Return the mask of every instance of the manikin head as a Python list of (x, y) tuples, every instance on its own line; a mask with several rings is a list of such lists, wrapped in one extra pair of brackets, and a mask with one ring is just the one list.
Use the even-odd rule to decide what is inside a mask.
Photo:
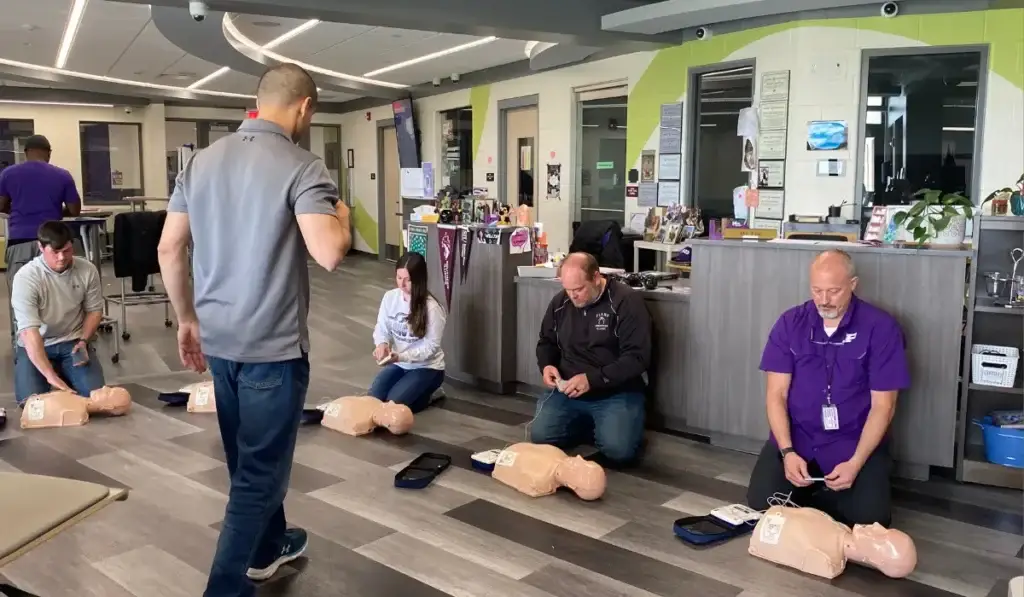
[(73, 236), (69, 227), (61, 221), (50, 221), (42, 223), (37, 232), (37, 239), (40, 252), (48, 268), (57, 273), (61, 273), (70, 268), (74, 261)]
[(917, 561), (916, 547), (913, 541), (907, 534), (895, 529), (888, 529), (876, 523), (871, 525), (854, 525), (852, 533), (847, 536), (844, 545), (844, 553), (848, 559), (873, 568), (892, 578), (904, 578), (914, 571)]
[(559, 483), (573, 490), (579, 498), (589, 501), (598, 499), (603, 496), (607, 483), (607, 478), (604, 469), (596, 463), (588, 461), (577, 455), (566, 459), (559, 463), (555, 471), (555, 476)]
[(267, 70), (261, 78), (257, 90), (257, 107), (260, 119), (276, 124), (296, 143), (308, 133), (312, 118), (317, 108), (318, 94), (316, 84), (306, 70), (292, 63), (282, 63)]
[(120, 416), (130, 412), (132, 401), (129, 393), (125, 388), (105, 386), (92, 391), (90, 396), (87, 400), (87, 406), (90, 413), (100, 413), (112, 416)]
[(402, 435), (408, 432), (413, 426), (414, 418), (412, 411), (408, 406), (390, 401), (381, 403), (378, 409), (373, 413), (373, 423), (378, 426), (385, 428), (394, 435)]
[(559, 278), (568, 297), (577, 308), (585, 307), (595, 302), (604, 290), (606, 281), (600, 273), (597, 260), (591, 255), (587, 253), (578, 252), (568, 254), (559, 266)]
[(810, 287), (812, 298), (822, 319), (829, 321), (841, 320), (849, 306), (858, 282), (853, 261), (849, 254), (839, 248), (822, 252), (815, 258), (810, 267)]
[(27, 160), (34, 161), (40, 161), (49, 163), (52, 153), (51, 146), (47, 138), (42, 135), (32, 135), (26, 139), (23, 148)]

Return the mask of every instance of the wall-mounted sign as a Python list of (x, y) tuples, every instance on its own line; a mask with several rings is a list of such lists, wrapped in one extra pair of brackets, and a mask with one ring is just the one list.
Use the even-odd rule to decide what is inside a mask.
[(486, 181), (489, 182), (494, 182), (495, 180), (495, 175), (493, 172), (490, 172), (486, 173)]

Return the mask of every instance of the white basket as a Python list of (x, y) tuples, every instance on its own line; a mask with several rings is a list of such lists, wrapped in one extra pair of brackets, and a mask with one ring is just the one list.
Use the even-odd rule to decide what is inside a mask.
[[(983, 385), (1008, 388), (1013, 386), (1016, 376), (1020, 352), (1017, 348), (992, 345), (976, 344), (972, 346), (972, 382), (979, 385)], [(996, 354), (981, 354), (983, 353), (998, 353)]]

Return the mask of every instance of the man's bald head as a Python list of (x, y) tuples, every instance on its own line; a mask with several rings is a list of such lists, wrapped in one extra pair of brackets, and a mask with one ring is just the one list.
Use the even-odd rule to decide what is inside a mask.
[(587, 306), (599, 297), (604, 287), (604, 281), (600, 274), (599, 264), (593, 255), (581, 252), (571, 253), (563, 259), (559, 267), (559, 277), (564, 289), (572, 302), (578, 307)]
[(823, 251), (813, 261), (810, 267), (810, 284), (812, 297), (822, 318), (827, 321), (840, 320), (848, 308), (858, 281), (856, 275), (855, 266), (851, 257), (847, 252), (839, 249)]
[(852, 279), (856, 277), (855, 266), (851, 256), (845, 251), (841, 249), (834, 249), (821, 252), (812, 262), (811, 267), (812, 274), (816, 270), (835, 270), (844, 272), (847, 277)]
[(316, 85), (312, 78), (306, 70), (292, 63), (283, 63), (267, 70), (260, 79), (257, 90), (257, 101), (261, 110), (272, 106), (281, 107), (288, 107), (310, 98), (311, 107), (315, 109), (318, 99), (318, 93)]

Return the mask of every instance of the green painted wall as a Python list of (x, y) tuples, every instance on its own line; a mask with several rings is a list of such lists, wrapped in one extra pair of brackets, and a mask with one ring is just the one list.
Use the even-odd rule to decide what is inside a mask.
[(731, 54), (752, 43), (770, 35), (801, 27), (836, 27), (868, 30), (901, 36), (931, 45), (989, 45), (989, 68), (1018, 88), (1024, 89), (1024, 8), (907, 16), (891, 19), (876, 17), (796, 21), (717, 36), (706, 42), (688, 42), (679, 46), (658, 51), (648, 67), (631, 90), (628, 104), (627, 169), (636, 164), (645, 145), (657, 127), (661, 104), (678, 101), (686, 91), (689, 68), (722, 62)]
[(378, 225), (375, 217), (370, 214), (359, 199), (354, 197), (352, 202), (353, 206), (351, 217), (353, 221), (353, 226), (358, 234), (364, 241), (372, 253), (377, 253), (379, 248), (378, 233)]
[(489, 85), (474, 86), (470, 91), (470, 104), (472, 111), (472, 159), (476, 161), (480, 145), (489, 110), (491, 86)]

